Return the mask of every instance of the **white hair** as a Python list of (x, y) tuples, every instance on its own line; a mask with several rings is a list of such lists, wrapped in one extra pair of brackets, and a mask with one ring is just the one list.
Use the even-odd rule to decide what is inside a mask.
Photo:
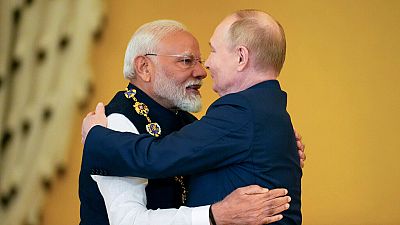
[(171, 33), (176, 32), (183, 31), (187, 31), (187, 28), (181, 23), (177, 21), (171, 20), (158, 20), (151, 22), (147, 23), (138, 28), (136, 32), (133, 35), (126, 49), (124, 63), (124, 67), (123, 71), (125, 79), (131, 80), (135, 78), (136, 73), (133, 61), (137, 56), (144, 55), (148, 53), (156, 53), (159, 42), (166, 36)]

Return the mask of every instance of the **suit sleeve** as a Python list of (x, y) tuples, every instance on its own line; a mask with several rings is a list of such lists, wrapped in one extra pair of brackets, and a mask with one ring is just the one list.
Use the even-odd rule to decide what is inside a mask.
[[(91, 175), (96, 182), (104, 200), (110, 224), (113, 225), (139, 225), (143, 224), (162, 225), (209, 225), (208, 213), (209, 205), (191, 208), (182, 206), (178, 209), (173, 208), (167, 209), (150, 210), (146, 208), (147, 201), (146, 197), (145, 188), (147, 185), (147, 179), (135, 177), (120, 177)], [(111, 114), (108, 118), (108, 127), (113, 130), (138, 133), (136, 128), (123, 114)]]
[(244, 99), (239, 98), (237, 94), (219, 98), (210, 108), (202, 119), (184, 127), (180, 131), (172, 133), (161, 139), (156, 139), (149, 135), (136, 135), (129, 133), (116, 132), (100, 126), (96, 126), (91, 129), (87, 137), (83, 156), (92, 158), (90, 167), (107, 171), (107, 175), (118, 176), (133, 176), (149, 178), (159, 178), (198, 173), (240, 162), (246, 159), (249, 153), (253, 129), (251, 115)]

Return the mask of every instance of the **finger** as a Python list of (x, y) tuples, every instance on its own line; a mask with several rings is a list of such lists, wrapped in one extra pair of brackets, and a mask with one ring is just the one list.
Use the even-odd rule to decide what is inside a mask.
[(277, 188), (279, 189), (275, 189), (271, 190), (267, 193), (265, 195), (266, 200), (275, 199), (273, 198), (281, 197), (287, 195), (288, 192), (287, 189), (281, 188)]
[(297, 148), (297, 149), (303, 151), (304, 153), (305, 149), (305, 145), (300, 141), (298, 141), (296, 142)]
[(295, 133), (296, 140), (301, 140), (302, 138), (300, 134), (294, 129), (294, 133)]
[(296, 140), (296, 144), (298, 149), (300, 149), (304, 151), (305, 146), (304, 145), (302, 141), (300, 140)]
[(81, 130), (81, 142), (84, 143), (84, 140), (86, 135), (83, 128)]
[(300, 150), (304, 151), (304, 146), (302, 142), (300, 141), (296, 141), (296, 145), (298, 150)]
[(93, 111), (89, 112), (86, 116), (86, 117), (96, 114), (94, 113), (96, 112)]
[(303, 151), (299, 150), (298, 149), (299, 158), (303, 160), (305, 159), (305, 155)]
[(280, 215), (270, 216), (272, 217), (267, 217), (264, 219), (262, 221), (263, 224), (269, 224), (280, 220), (284, 217), (283, 216), (279, 214)]
[(281, 210), (282, 206), (285, 208), (287, 207), (285, 205), (289, 203), (291, 201), (291, 197), (289, 196), (283, 196), (285, 197), (280, 197), (266, 201), (264, 204), (265, 204), (265, 208), (270, 211), (269, 217), (270, 216), (281, 212), (286, 209), (282, 209)]
[(240, 191), (245, 194), (247, 195), (262, 194), (269, 192), (267, 191), (269, 190), (258, 185), (251, 185), (244, 187), (240, 188)]
[(97, 114), (105, 114), (104, 104), (101, 102), (97, 104), (95, 112)]
[(86, 135), (83, 131), (81, 134), (81, 140), (82, 144), (84, 144), (86, 137)]
[(289, 203), (285, 203), (285, 204), (279, 206), (275, 208), (269, 208), (266, 210), (265, 211), (265, 216), (272, 216), (282, 212), (288, 209), (289, 209), (290, 205)]
[(301, 156), (300, 152), (299, 150), (300, 160), (300, 164), (301, 168), (303, 168), (305, 164), (306, 156), (303, 152)]
[(305, 161), (307, 157), (304, 151), (299, 150), (298, 154), (299, 152), (300, 159), (301, 159)]

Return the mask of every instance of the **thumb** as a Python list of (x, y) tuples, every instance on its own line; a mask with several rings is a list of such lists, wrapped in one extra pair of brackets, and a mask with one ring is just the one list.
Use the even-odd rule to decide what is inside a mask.
[(104, 105), (101, 101), (100, 103), (98, 103), (96, 107), (95, 114), (105, 114), (105, 110)]

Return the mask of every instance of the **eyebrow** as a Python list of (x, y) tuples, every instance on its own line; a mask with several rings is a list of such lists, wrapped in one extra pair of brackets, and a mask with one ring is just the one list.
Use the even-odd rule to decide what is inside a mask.
[(184, 51), (183, 53), (179, 53), (178, 55), (187, 56), (194, 56), (194, 54), (192, 52), (188, 51)]
[(169, 56), (173, 56), (185, 58), (189, 58), (195, 60), (200, 60), (202, 59), (201, 55), (198, 57), (197, 58), (194, 54), (190, 53), (184, 53), (180, 54), (171, 55)]
[(201, 54), (199, 57), (197, 57), (192, 53), (184, 53), (180, 55), (183, 57), (190, 57), (197, 58), (201, 58)]

